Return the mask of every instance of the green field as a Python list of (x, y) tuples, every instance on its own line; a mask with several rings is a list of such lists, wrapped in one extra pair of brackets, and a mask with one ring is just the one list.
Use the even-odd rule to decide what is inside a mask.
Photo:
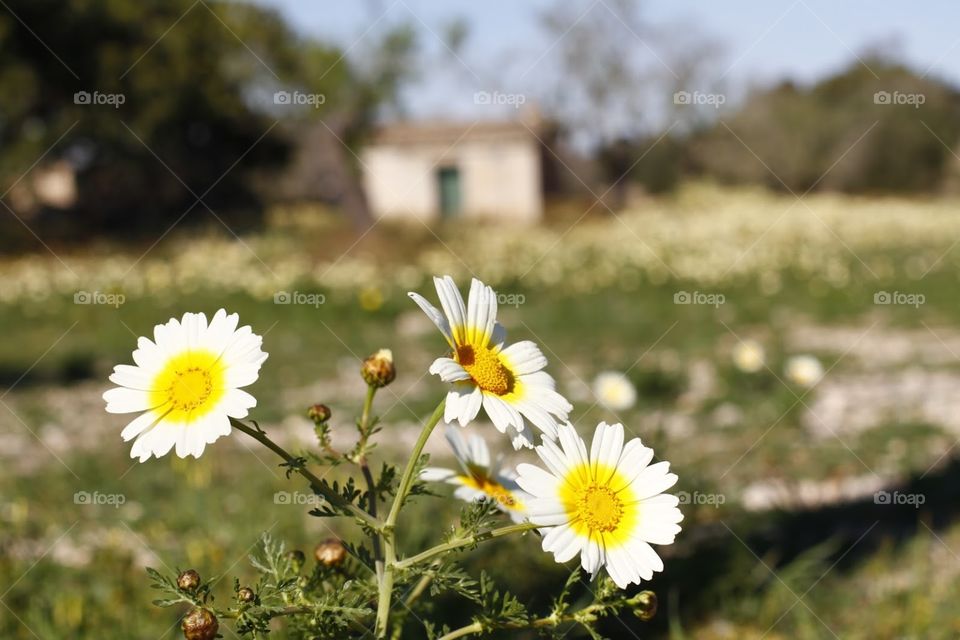
[[(149, 246), (69, 249), (6, 260), (0, 292), (0, 597), (0, 638), (174, 638), (181, 610), (155, 608), (144, 568), (195, 568), (205, 576), (227, 573), (214, 590), (226, 601), (236, 574), (243, 582), (255, 579), (246, 557), (263, 530), (309, 552), (334, 523), (307, 516), (308, 506), (275, 503), (276, 491), (304, 491), (303, 484), (285, 478), (272, 455), (238, 432), (208, 448), (202, 459), (133, 461), (119, 435), (125, 420), (104, 413), (101, 396), (114, 363), (128, 363), (137, 338), (172, 316), (227, 307), (262, 335), (269, 357), (251, 391), (260, 402), (252, 417), (291, 449), (309, 447), (313, 434), (303, 409), (316, 401), (334, 409), (335, 439), (348, 440), (364, 392), (358, 361), (380, 347), (392, 347), (400, 375), (376, 402), (385, 425), (377, 454), (397, 461), (445, 389), (425, 371), (444, 344), (404, 292), (413, 287), (432, 298), (428, 275), (451, 272), (465, 291), (473, 273), (506, 295), (500, 316), (512, 339), (535, 339), (551, 361), (548, 369), (575, 407), (572, 419), (584, 435), (600, 420), (617, 421), (655, 447), (681, 479), (677, 489), (693, 496), (677, 544), (665, 551), (666, 571), (652, 583), (662, 607), (653, 623), (609, 621), (607, 635), (675, 638), (949, 638), (960, 633), (954, 612), (960, 566), (960, 529), (953, 518), (960, 470), (952, 461), (960, 424), (960, 307), (955, 303), (960, 255), (956, 201), (891, 201), (818, 196), (802, 203), (757, 192), (729, 192), (700, 186), (623, 216), (556, 220), (544, 229), (510, 230), (485, 225), (381, 229), (357, 244), (326, 211), (278, 212), (266, 230), (239, 241), (217, 232), (174, 233), (140, 259)], [(513, 550), (467, 561), (502, 575), (518, 594), (540, 604), (569, 570), (555, 565), (532, 538), (493, 543)], [(598, 371), (624, 370), (640, 392), (637, 406), (618, 415), (597, 405), (589, 387)], [(405, 544), (411, 553), (440, 536), (440, 523), (456, 517), (451, 502), (420, 497)], [(788, 358), (802, 353), (817, 356), (827, 373), (812, 390), (790, 382), (783, 372)], [(767, 366), (752, 374), (736, 369), (731, 355), (745, 339), (763, 345)], [(75, 304), (77, 291), (123, 294), (122, 305)], [(274, 304), (279, 291), (322, 294), (323, 304)], [(878, 490), (923, 496), (923, 505), (876, 503)], [(76, 504), (76, 492), (122, 497), (123, 504)], [(449, 623), (468, 622), (451, 597), (436, 604)], [(675, 304), (678, 292), (707, 295), (723, 304)], [(876, 304), (881, 292), (906, 296), (923, 304)], [(444, 455), (442, 437), (429, 450)]]

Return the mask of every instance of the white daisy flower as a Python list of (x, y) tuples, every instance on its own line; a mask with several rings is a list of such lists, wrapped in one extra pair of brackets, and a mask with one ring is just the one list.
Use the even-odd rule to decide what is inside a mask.
[(268, 355), (261, 351), (262, 338), (246, 326), (237, 329), (239, 317), (220, 308), (209, 323), (203, 313), (185, 313), (180, 321), (174, 318), (154, 328), (154, 341), (142, 336), (138, 340), (138, 348), (132, 354), (135, 366), (117, 365), (109, 379), (119, 386), (102, 394), (110, 413), (142, 413), (124, 428), (121, 434), (124, 442), (136, 438), (130, 454), (144, 463), (152, 454), (159, 458), (175, 448), (178, 457), (201, 456), (206, 445), (231, 432), (230, 418), (245, 418), (257, 399), (240, 389), (257, 381), (260, 367)]
[(663, 571), (663, 562), (649, 544), (672, 544), (680, 529), (679, 522), (683, 519), (676, 496), (662, 493), (677, 482), (677, 476), (669, 472), (668, 461), (649, 465), (654, 455), (637, 437), (624, 444), (624, 430), (621, 424), (608, 425), (601, 421), (595, 432), (589, 457), (584, 442), (570, 425), (561, 426), (558, 433), (559, 445), (546, 440), (536, 450), (548, 470), (529, 464), (519, 464), (517, 483), (534, 497), (528, 503), (528, 516), (531, 522), (542, 526), (543, 549), (554, 554), (556, 561), (563, 563), (580, 554), (582, 568), (594, 576), (603, 566), (619, 588), (652, 578), (653, 572)]
[(637, 399), (636, 389), (625, 374), (615, 371), (606, 371), (598, 374), (593, 382), (593, 392), (599, 404), (613, 411), (624, 411), (633, 407)]
[(502, 461), (500, 456), (491, 461), (490, 452), (483, 438), (475, 434), (469, 435), (465, 440), (458, 427), (447, 425), (445, 435), (460, 466), (460, 471), (436, 467), (426, 467), (421, 473), (421, 479), (432, 482), (444, 482), (458, 486), (454, 493), (457, 498), (469, 502), (482, 499), (488, 499), (493, 501), (516, 522), (522, 522), (526, 516), (526, 505), (530, 497), (517, 486), (515, 473), (502, 467)]
[(786, 364), (785, 371), (786, 377), (793, 383), (803, 387), (809, 388), (815, 386), (824, 375), (824, 370), (822, 365), (818, 359), (811, 355), (800, 355), (789, 358)]
[(740, 370), (746, 373), (755, 373), (764, 367), (765, 361), (765, 352), (762, 346), (757, 342), (753, 340), (745, 340), (737, 344), (733, 352), (733, 360), (736, 367)]
[(443, 310), (442, 314), (423, 297), (414, 292), (408, 293), (445, 336), (451, 351), (451, 357), (439, 357), (428, 370), (446, 382), (453, 383), (453, 388), (447, 395), (444, 420), (466, 426), (475, 419), (482, 406), (497, 429), (505, 434), (510, 429), (514, 448), (533, 447), (533, 434), (525, 419), (540, 429), (547, 438), (555, 439), (558, 425), (566, 420), (573, 406), (556, 391), (554, 379), (543, 370), (548, 361), (532, 341), (521, 341), (505, 347), (506, 331), (496, 320), (497, 296), (491, 287), (473, 278), (466, 307), (453, 279), (449, 276), (433, 278)]

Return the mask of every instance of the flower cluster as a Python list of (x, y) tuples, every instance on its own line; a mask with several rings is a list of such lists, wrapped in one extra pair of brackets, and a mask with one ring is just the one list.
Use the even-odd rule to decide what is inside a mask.
[[(624, 445), (624, 426), (601, 424), (596, 428), (589, 457), (584, 442), (567, 420), (573, 406), (555, 391), (554, 379), (543, 370), (548, 362), (534, 342), (524, 341), (506, 346), (506, 331), (496, 322), (497, 298), (492, 288), (473, 278), (466, 307), (451, 277), (434, 279), (443, 314), (417, 293), (410, 294), (445, 336), (452, 354), (435, 359), (429, 371), (453, 386), (447, 395), (445, 419), (467, 426), (477, 415), (482, 406), (499, 432), (512, 434), (513, 447), (532, 447), (532, 434), (523, 420), (529, 420), (540, 430), (542, 440), (536, 451), (547, 470), (528, 464), (519, 465), (516, 484), (531, 495), (530, 499), (520, 496), (490, 470), (485, 445), (464, 446), (454, 438), (451, 443), (462, 467), (477, 470), (465, 476), (455, 476), (463, 485), (500, 503), (503, 495), (523, 504), (529, 521), (542, 526), (543, 550), (552, 552), (559, 563), (580, 555), (583, 569), (593, 575), (603, 566), (621, 589), (663, 569), (663, 563), (648, 543), (672, 544), (682, 519), (676, 496), (661, 495), (677, 481), (677, 476), (668, 472), (668, 461), (651, 465), (654, 453), (636, 437)], [(436, 471), (427, 476), (437, 479)]]
[[(957, 268), (960, 254), (948, 252), (953, 238), (960, 236), (960, 218), (954, 215), (958, 203), (949, 199), (924, 202), (888, 200), (870, 201), (836, 195), (810, 195), (800, 208), (792, 196), (691, 186), (670, 200), (653, 201), (641, 211), (625, 211), (614, 217), (588, 218), (573, 227), (542, 228), (535, 234), (504, 227), (496, 233), (463, 233), (456, 256), (443, 246), (397, 260), (372, 261), (356, 254), (314, 263), (302, 249), (302, 236), (283, 228), (236, 243), (233, 238), (189, 237), (176, 239), (176, 252), (163, 252), (164, 244), (140, 262), (138, 253), (63, 255), (64, 263), (37, 254), (1, 259), (0, 266), (6, 277), (0, 280), (0, 303), (30, 303), (58, 296), (74, 296), (78, 290), (108, 292), (120, 287), (128, 299), (177, 291), (242, 292), (259, 299), (270, 299), (280, 290), (290, 290), (299, 285), (360, 296), (363, 303), (376, 308), (384, 294), (369, 284), (397, 291), (422, 285), (432, 273), (464, 274), (466, 264), (487, 264), (487, 281), (496, 285), (521, 280), (533, 287), (558, 285), (572, 292), (591, 292), (601, 288), (635, 289), (642, 282), (661, 284), (671, 280), (711, 285), (755, 277), (766, 293), (782, 289), (784, 274), (843, 288), (863, 265), (859, 256), (878, 280), (899, 272), (913, 278)], [(896, 250), (911, 248), (911, 259), (898, 262)], [(218, 268), (210, 269), (210, 255), (216, 255)], [(564, 251), (555, 251), (562, 239)]]
[[(507, 534), (537, 530), (543, 548), (562, 564), (579, 556), (580, 566), (594, 579), (603, 567), (615, 585), (623, 590), (663, 570), (663, 562), (651, 545), (671, 544), (680, 530), (681, 514), (676, 496), (664, 493), (678, 481), (665, 461), (653, 463), (654, 452), (637, 438), (628, 439), (623, 425), (599, 423), (588, 446), (569, 420), (573, 407), (557, 390), (540, 347), (528, 340), (508, 343), (505, 329), (497, 320), (497, 296), (492, 288), (473, 278), (466, 304), (451, 277), (433, 278), (442, 312), (417, 292), (408, 294), (440, 330), (448, 349), (428, 369), (450, 387), (424, 428), (400, 479), (388, 466), (377, 480), (369, 468), (370, 439), (380, 428), (371, 411), (374, 394), (397, 376), (391, 352), (384, 348), (365, 360), (360, 369), (369, 391), (358, 425), (359, 440), (353, 451), (339, 454), (330, 444), (331, 412), (324, 404), (309, 408), (324, 454), (315, 460), (359, 465), (368, 486), (365, 493), (324, 481), (308, 470), (306, 456), (293, 456), (274, 443), (258, 425), (243, 422), (257, 400), (241, 388), (254, 383), (267, 356), (261, 349), (262, 338), (221, 309), (209, 321), (203, 313), (188, 313), (155, 327), (152, 340), (142, 336), (133, 355), (134, 365), (118, 365), (109, 379), (118, 386), (104, 393), (108, 413), (139, 413), (122, 431), (121, 438), (134, 441), (130, 454), (142, 462), (174, 450), (179, 457), (200, 456), (208, 444), (238, 428), (283, 457), (289, 473), (300, 473), (323, 500), (314, 515), (351, 517), (371, 535), (376, 594), (377, 637), (384, 637), (392, 621), (390, 602), (397, 582), (421, 562), (470, 544)], [(398, 556), (396, 526), (400, 511), (421, 481), (455, 484), (455, 496), (468, 502), (486, 502), (508, 515), (514, 524), (500, 529), (470, 533), (486, 521), (481, 512), (457, 539), (403, 560)], [(187, 572), (174, 582), (155, 576), (159, 586), (196, 606), (183, 626), (216, 632), (217, 622), (206, 599), (197, 599), (199, 575)], [(500, 457), (494, 458), (475, 424), (481, 410), (516, 449), (533, 448), (540, 462), (509, 468)], [(238, 629), (259, 629), (275, 616), (308, 613), (310, 609), (266, 609), (253, 589), (237, 590), (238, 611), (222, 613), (238, 619)], [(434, 427), (442, 421), (459, 469), (427, 467), (421, 452)], [(601, 400), (615, 407), (634, 403), (635, 390), (608, 374), (601, 385)], [(315, 556), (321, 566), (342, 571), (348, 548), (334, 538), (319, 545)], [(520, 628), (527, 620), (512, 609), (502, 612), (504, 628)], [(377, 502), (390, 493), (394, 498), (387, 517), (380, 515)], [(598, 611), (615, 611), (621, 604), (595, 603)], [(299, 562), (286, 562), (287, 569), (299, 571), (304, 559), (301, 552)], [(310, 583), (302, 578), (291, 583), (308, 590)], [(278, 585), (287, 585), (272, 562)]]

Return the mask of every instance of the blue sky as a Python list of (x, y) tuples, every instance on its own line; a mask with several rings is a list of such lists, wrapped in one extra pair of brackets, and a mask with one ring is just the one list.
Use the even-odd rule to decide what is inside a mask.
[[(716, 67), (724, 70), (725, 80), (735, 86), (762, 84), (788, 77), (804, 83), (845, 67), (871, 46), (893, 54), (919, 70), (960, 83), (960, 3), (943, 0), (924, 2), (881, 0), (654, 0), (641, 3), (641, 15), (654, 30), (704, 34), (718, 42), (723, 50)], [(550, 49), (553, 39), (542, 28), (538, 15), (557, 4), (550, 0), (487, 0), (483, 2), (452, 0), (380, 0), (360, 1), (256, 0), (280, 10), (298, 30), (351, 47), (350, 55), (362, 54), (366, 29), (373, 33), (384, 26), (410, 20), (422, 30), (422, 40), (428, 54), (442, 55), (444, 47), (440, 40), (444, 25), (459, 17), (469, 23), (470, 35), (461, 64), (451, 59), (450, 66), (424, 80), (410, 109), (417, 115), (432, 115), (469, 110), (472, 100), (451, 100), (451, 96), (462, 97), (466, 91), (452, 91), (452, 87), (474, 87), (495, 83), (503, 90), (525, 90), (551, 68), (556, 49)], [(654, 68), (663, 45), (644, 38), (650, 49), (636, 40), (637, 56), (646, 57)], [(564, 4), (575, 14), (605, 10), (598, 0), (570, 0)], [(625, 30), (618, 37), (631, 37)]]

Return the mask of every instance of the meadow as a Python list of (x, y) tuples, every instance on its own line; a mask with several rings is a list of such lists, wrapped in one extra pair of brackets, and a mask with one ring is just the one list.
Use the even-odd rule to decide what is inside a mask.
[[(237, 432), (189, 463), (171, 456), (139, 465), (119, 437), (124, 419), (104, 413), (102, 397), (112, 365), (129, 362), (137, 338), (172, 316), (227, 307), (262, 335), (269, 357), (252, 392), (260, 402), (253, 415), (276, 440), (298, 450), (315, 442), (305, 407), (321, 401), (333, 408), (334, 442), (348, 440), (364, 388), (358, 373), (360, 359), (382, 347), (392, 348), (400, 373), (375, 406), (385, 425), (377, 455), (387, 458), (408, 446), (444, 388), (426, 369), (443, 348), (432, 326), (405, 294), (411, 289), (430, 294), (430, 275), (450, 273), (465, 290), (472, 274), (496, 287), (509, 336), (541, 344), (560, 389), (574, 403), (573, 421), (588, 431), (600, 420), (618, 421), (653, 446), (679, 476), (685, 530), (665, 553), (666, 570), (649, 585), (660, 597), (660, 611), (653, 622), (610, 621), (604, 631), (610, 637), (717, 638), (948, 638), (960, 633), (954, 612), (960, 568), (960, 527), (954, 524), (960, 469), (953, 457), (960, 428), (960, 312), (955, 300), (960, 263), (960, 201), (814, 195), (804, 199), (698, 184), (616, 215), (561, 215), (543, 228), (521, 229), (479, 224), (384, 226), (358, 241), (333, 212), (311, 206), (274, 209), (263, 231), (236, 237), (218, 225), (199, 232), (173, 231), (159, 243), (58, 247), (0, 261), (0, 604), (0, 638), (175, 638), (180, 611), (155, 608), (144, 568), (195, 568), (203, 574), (230, 567), (217, 589), (231, 593), (233, 575), (254, 578), (246, 557), (264, 530), (307, 552), (330, 534), (329, 522), (308, 516), (303, 484), (287, 479), (275, 461)], [(564, 580), (569, 571), (540, 552), (535, 539), (511, 540), (510, 566), (488, 553), (482, 563), (535, 603), (544, 583)], [(636, 406), (615, 412), (597, 402), (591, 383), (606, 369), (624, 372), (638, 391)], [(444, 502), (419, 499), (422, 525), (411, 547), (436, 539), (456, 513)], [(823, 378), (807, 383), (785, 373), (791, 357), (813, 355), (823, 366)], [(737, 366), (745, 345), (762, 347), (762, 366)], [(436, 609), (453, 620), (464, 611), (443, 598)], [(448, 458), (442, 437), (427, 446), (436, 460)]]

